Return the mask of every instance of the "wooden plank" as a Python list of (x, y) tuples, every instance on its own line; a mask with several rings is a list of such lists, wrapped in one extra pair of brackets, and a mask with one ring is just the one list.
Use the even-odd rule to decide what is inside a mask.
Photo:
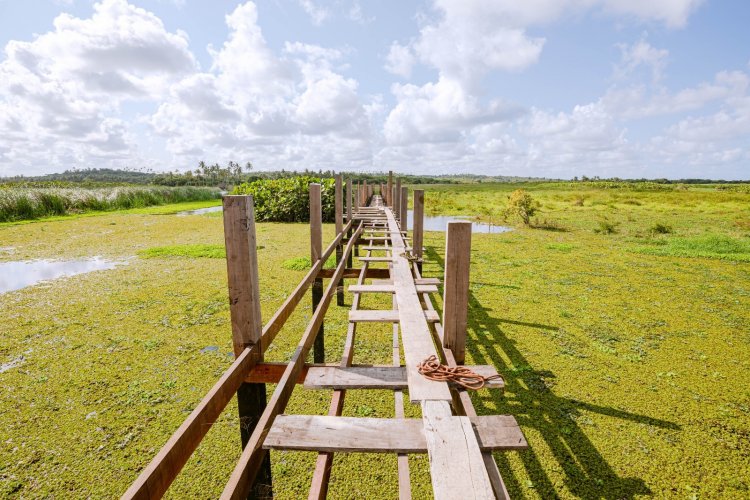
[(445, 401), (422, 401), (422, 408), (425, 440), (427, 444), (434, 498), (438, 500), (452, 500), (458, 498), (470, 498), (488, 500), (494, 500), (494, 493), (482, 457), (477, 437), (468, 417), (452, 416), (449, 403)]
[(360, 262), (391, 262), (393, 258), (389, 257), (359, 257)]
[[(392, 285), (376, 285), (351, 285), (347, 288), (350, 293), (395, 293), (395, 287)], [(438, 287), (435, 285), (416, 285), (416, 289), (418, 293), (434, 293), (438, 292)]]
[[(403, 321), (403, 315), (399, 314), (399, 310), (358, 310), (349, 312), (349, 322), (379, 322), (394, 323)], [(420, 309), (421, 315), (426, 326), (427, 322), (439, 322), (441, 317), (434, 311), (423, 311)], [(414, 370), (416, 370), (416, 365), (428, 356), (416, 362)]]
[[(408, 454), (398, 454), (397, 457), (398, 482), (399, 486), (399, 500), (411, 500), (411, 488), (408, 458)], [(393, 323), (392, 328), (392, 365), (395, 367), (400, 367), (400, 360), (399, 325)], [(403, 390), (394, 390), (394, 402), (395, 418), (400, 419), (405, 419)], [(397, 302), (394, 294), (392, 297), (392, 307), (397, 308)]]
[[(343, 200), (343, 180), (341, 174), (336, 174), (335, 179), (334, 208), (335, 232), (337, 235), (343, 233), (343, 211), (344, 207)], [(344, 292), (343, 287), (340, 283), (337, 289), (337, 305), (342, 306), (344, 305)], [(342, 254), (342, 246), (338, 245), (336, 248), (336, 264), (340, 262)]]
[[(321, 185), (317, 183), (313, 183), (309, 184), (310, 214), (311, 256), (311, 262), (316, 262), (321, 260), (322, 248), (322, 210)], [(315, 342), (313, 350), (314, 362), (324, 362), (325, 357), (324, 336), (324, 323), (321, 321), (318, 331), (315, 336)], [(322, 277), (317, 277), (312, 285), (311, 302), (311, 306), (313, 313), (317, 308), (322, 298), (323, 288), (323, 284)], [(337, 245), (337, 268), (340, 261), (340, 253)], [(342, 232), (337, 231), (336, 235), (342, 235)]]
[(392, 198), (393, 176), (393, 172), (389, 171), (388, 177), (385, 194), (385, 204), (388, 206), (392, 206), (393, 201)]
[(413, 281), (418, 285), (440, 285), (441, 283), (440, 279), (438, 278), (417, 278)]
[[(451, 401), (451, 396), (447, 384), (427, 379), (417, 372), (417, 367), (420, 362), (432, 355), (437, 356), (437, 352), (417, 294), (409, 262), (404, 256), (404, 242), (400, 236), (394, 234), (393, 245), (393, 252), (396, 257), (392, 263), (391, 277), (396, 288), (396, 294), (404, 355), (406, 362), (410, 401), (415, 402), (426, 400), (438, 400)], [(389, 220), (389, 228), (399, 228), (391, 211), (386, 210)]]
[[(276, 417), (286, 406), (294, 388), (294, 383), (298, 377), (308, 353), (314, 341), (316, 333), (323, 320), (333, 295), (334, 285), (342, 276), (344, 269), (344, 258), (337, 268), (331, 282), (323, 295), (323, 299), (313, 315), (281, 379), (277, 385), (247, 445), (244, 449), (221, 496), (223, 500), (234, 499), (246, 499), (251, 486), (266, 452), (261, 446)], [(344, 251), (345, 258), (352, 250), (354, 240), (350, 240)], [(355, 233), (355, 237), (359, 237), (361, 226)]]
[[(366, 279), (383, 279), (389, 277), (388, 269), (378, 269), (368, 268), (366, 274)], [(356, 278), (359, 276), (360, 268), (347, 268), (342, 274), (342, 278)], [(319, 277), (326, 278), (330, 278), (335, 274), (335, 270), (331, 269), (321, 269), (318, 274)]]
[(446, 240), (443, 315), (442, 325), (444, 333), (443, 345), (453, 351), (456, 362), (460, 364), (464, 364), (468, 314), (469, 282), (471, 247), (471, 233), (472, 223), (467, 221), (453, 221), (448, 223)]
[[(465, 448), (465, 444), (460, 442), (467, 435), (469, 440), (478, 433), (480, 437), (474, 437), (473, 442), (476, 447), (476, 456), (481, 457), (480, 448), (490, 451), (523, 449), (527, 444), (513, 416), (496, 415), (471, 418), (450, 416), (432, 421), (429, 431), (423, 426), (423, 421), (419, 419), (393, 418), (374, 418), (298, 415), (278, 415), (262, 446), (266, 449), (331, 452), (392, 453), (428, 453), (428, 439), (445, 439), (458, 449)], [(470, 498), (472, 487), (464, 485), (463, 493), (449, 498)], [(485, 470), (480, 458), (479, 469)], [(453, 430), (457, 432), (453, 435), (449, 434)], [(444, 447), (449, 452), (452, 447)], [(454, 477), (456, 471), (449, 474)]]
[[(304, 388), (309, 389), (334, 389), (338, 390), (353, 389), (404, 389), (408, 387), (406, 375), (406, 368), (402, 366), (350, 366), (346, 367), (320, 366), (307, 368), (307, 374), (304, 380)], [(490, 365), (477, 365), (467, 367), (476, 373), (485, 377), (490, 377), (498, 375), (496, 369)], [(504, 388), (504, 381), (500, 379), (493, 379), (487, 383), (486, 388)]]

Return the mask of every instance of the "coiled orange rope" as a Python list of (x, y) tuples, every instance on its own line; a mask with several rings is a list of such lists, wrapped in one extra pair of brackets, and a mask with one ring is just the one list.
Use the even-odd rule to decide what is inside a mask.
[(439, 381), (452, 382), (466, 389), (478, 390), (484, 387), (487, 382), (502, 377), (498, 374), (488, 377), (483, 376), (474, 372), (465, 366), (461, 366), (451, 367), (440, 363), (435, 355), (431, 355), (418, 365), (418, 372), (425, 377), (431, 380)]

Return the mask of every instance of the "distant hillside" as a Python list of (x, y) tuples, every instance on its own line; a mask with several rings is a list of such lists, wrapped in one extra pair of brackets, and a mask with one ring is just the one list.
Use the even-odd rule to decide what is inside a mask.
[(135, 184), (147, 184), (152, 183), (154, 178), (157, 174), (150, 172), (104, 168), (90, 168), (92, 169), (70, 170), (66, 170), (61, 173), (56, 173), (39, 176), (19, 176), (0, 178), (0, 182), (62, 182), (85, 183), (112, 183)]

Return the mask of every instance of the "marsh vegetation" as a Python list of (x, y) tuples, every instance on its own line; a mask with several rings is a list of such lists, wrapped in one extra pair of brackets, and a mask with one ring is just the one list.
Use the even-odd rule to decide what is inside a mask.
[[(522, 186), (539, 205), (528, 226), (510, 217), (511, 233), (473, 235), (467, 364), (494, 364), (507, 381), (505, 392), (484, 389), (471, 395), (480, 414), (515, 414), (530, 444), (529, 450), (494, 455), (512, 496), (519, 498), (744, 497), (750, 493), (750, 404), (750, 196), (741, 186), (641, 189), (582, 184), (423, 185), (428, 215), (475, 215), (482, 221), (502, 221), (510, 193)], [(202, 206), (192, 203), (0, 227), (0, 244), (14, 252), (0, 252), (0, 261), (80, 258), (97, 255), (114, 261), (134, 257), (127, 266), (57, 280), (0, 295), (0, 365), (0, 428), (0, 497), (112, 497), (122, 493), (232, 361), (221, 214), (174, 216), (175, 211)], [(309, 226), (261, 222), (257, 225), (263, 316), (268, 319), (305, 273), (309, 248)], [(218, 496), (240, 452), (236, 407), (228, 407), (170, 490), (174, 498)], [(373, 499), (397, 495), (396, 457), (349, 454), (335, 457), (330, 498), (344, 498), (354, 489)], [(277, 498), (306, 496), (316, 454), (275, 451), (271, 453)], [(394, 397), (387, 391), (349, 391), (343, 411), (348, 416), (392, 417)], [(374, 362), (390, 363), (390, 328), (365, 324), (358, 331), (356, 353)], [(310, 312), (301, 306), (266, 354), (269, 361), (285, 361), (294, 349)], [(327, 362), (340, 359), (350, 298), (343, 307), (332, 305), (326, 324)], [(331, 394), (297, 389), (287, 409), (288, 413), (325, 414)], [(442, 276), (444, 232), (427, 232), (425, 276)], [(426, 499), (430, 493), (426, 456), (411, 456), (413, 497)], [(364, 297), (363, 307), (373, 307), (382, 298)], [(332, 239), (332, 225), (324, 226), (324, 241)], [(407, 416), (418, 417), (418, 409), (408, 404)], [(604, 221), (616, 231), (597, 231)]]

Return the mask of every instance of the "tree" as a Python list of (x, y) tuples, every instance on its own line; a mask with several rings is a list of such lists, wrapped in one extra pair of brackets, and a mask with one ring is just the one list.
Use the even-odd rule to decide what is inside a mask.
[(507, 206), (505, 212), (506, 216), (518, 216), (526, 226), (530, 224), (530, 218), (538, 211), (539, 203), (533, 199), (530, 193), (522, 189), (514, 190), (509, 197)]

